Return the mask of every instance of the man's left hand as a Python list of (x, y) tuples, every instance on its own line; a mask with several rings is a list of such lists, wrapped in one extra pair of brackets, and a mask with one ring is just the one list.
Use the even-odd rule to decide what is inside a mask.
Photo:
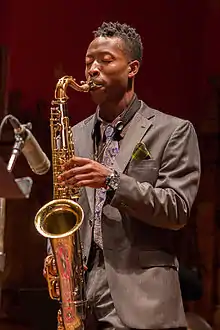
[(58, 178), (59, 182), (63, 185), (67, 185), (71, 187), (80, 187), (87, 186), (93, 188), (97, 188), (106, 187), (106, 177), (112, 173), (110, 169), (103, 165), (95, 161), (90, 159), (73, 156), (72, 158), (65, 163), (62, 167), (63, 172)]

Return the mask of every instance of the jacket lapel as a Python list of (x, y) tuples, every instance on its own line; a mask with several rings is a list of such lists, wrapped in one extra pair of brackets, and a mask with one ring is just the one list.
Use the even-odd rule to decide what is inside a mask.
[(148, 107), (142, 102), (141, 109), (137, 112), (132, 120), (130, 125), (122, 141), (121, 147), (119, 152), (116, 158), (114, 165), (114, 169), (120, 172), (124, 172), (125, 169), (131, 157), (135, 147), (138, 143), (143, 137), (151, 126), (152, 124), (150, 120), (148, 120), (154, 116), (154, 114), (152, 113), (148, 113), (148, 115), (144, 114), (144, 110), (148, 109)]

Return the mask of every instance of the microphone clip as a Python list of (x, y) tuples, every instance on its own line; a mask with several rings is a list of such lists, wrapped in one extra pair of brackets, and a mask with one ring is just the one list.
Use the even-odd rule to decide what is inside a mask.
[(9, 161), (7, 165), (7, 168), (8, 172), (12, 172), (13, 169), (17, 159), (19, 156), (23, 148), (25, 141), (25, 140), (20, 134), (16, 133), (15, 134), (15, 141), (12, 150), (11, 155)]
[(123, 130), (124, 126), (123, 122), (120, 120), (116, 122), (114, 126), (114, 137), (113, 135), (114, 140), (120, 141), (122, 139), (121, 134)]
[(11, 173), (13, 169), (17, 160), (21, 153), (25, 143), (25, 141), (27, 137), (27, 130), (31, 130), (32, 129), (32, 125), (29, 121), (27, 124), (21, 125), (18, 120), (14, 117), (12, 117), (15, 122), (17, 125), (18, 126), (13, 125), (14, 129), (14, 135), (15, 141), (12, 150), (10, 158), (7, 166), (7, 170)]

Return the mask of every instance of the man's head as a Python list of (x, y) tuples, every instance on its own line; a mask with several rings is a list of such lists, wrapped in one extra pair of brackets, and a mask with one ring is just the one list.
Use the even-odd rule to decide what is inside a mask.
[(111, 23), (113, 22), (108, 23), (104, 22), (95, 32), (94, 30), (94, 36), (95, 38), (100, 37), (110, 37), (108, 38), (116, 37), (124, 41), (124, 50), (126, 54), (129, 61), (136, 60), (140, 62), (138, 63), (141, 63), (143, 55), (143, 47), (140, 35), (137, 33), (135, 29), (126, 24), (121, 24), (117, 22), (115, 23)]
[(94, 33), (94, 38), (88, 48), (86, 55), (86, 75), (87, 79), (91, 79), (95, 82), (100, 85), (100, 87), (91, 92), (93, 99), (97, 104), (114, 103), (118, 102), (129, 94), (130, 96), (133, 92), (134, 84), (133, 85), (134, 78), (138, 71), (142, 60), (143, 48), (140, 36), (134, 29), (126, 24), (115, 23), (109, 22), (111, 23), (103, 23)]

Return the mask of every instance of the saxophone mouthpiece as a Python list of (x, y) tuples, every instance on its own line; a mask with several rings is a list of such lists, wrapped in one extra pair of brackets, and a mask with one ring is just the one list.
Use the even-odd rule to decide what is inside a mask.
[(89, 90), (92, 90), (100, 86), (100, 85), (96, 83), (92, 80), (91, 80), (88, 82), (89, 86)]
[(81, 84), (81, 88), (82, 88), (84, 92), (88, 92), (93, 89), (99, 86), (93, 81), (91, 80), (87, 81), (81, 81), (80, 84)]
[(80, 86), (84, 92), (89, 92), (91, 88), (90, 85), (90, 83), (85, 81), (80, 81), (80, 85), (82, 86)]

